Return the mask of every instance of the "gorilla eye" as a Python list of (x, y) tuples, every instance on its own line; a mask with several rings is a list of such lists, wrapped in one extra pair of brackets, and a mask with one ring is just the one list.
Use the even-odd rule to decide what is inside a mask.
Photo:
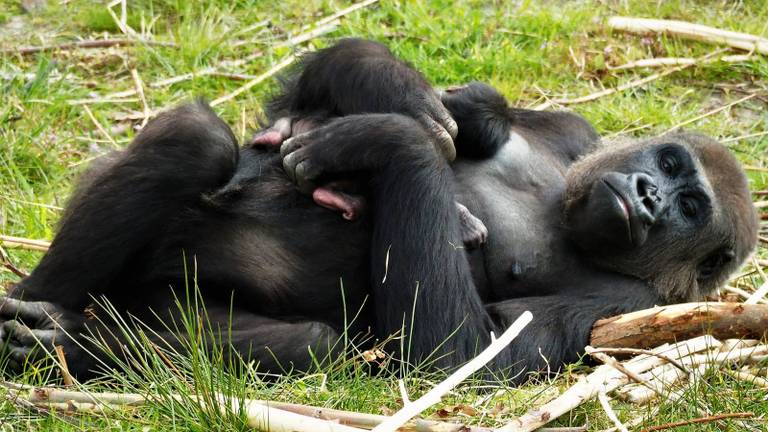
[(711, 278), (722, 267), (734, 259), (735, 255), (734, 251), (728, 248), (724, 248), (710, 255), (701, 262), (698, 267), (699, 279), (704, 279)]
[(684, 215), (689, 218), (693, 218), (697, 215), (698, 211), (698, 203), (695, 198), (684, 196), (680, 198), (680, 207)]
[(672, 152), (668, 151), (661, 154), (659, 158), (659, 166), (663, 172), (669, 175), (675, 174), (678, 170), (679, 162), (678, 158)]

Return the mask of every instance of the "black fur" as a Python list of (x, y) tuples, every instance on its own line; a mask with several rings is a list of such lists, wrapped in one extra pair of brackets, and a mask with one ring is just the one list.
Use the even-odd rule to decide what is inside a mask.
[[(686, 295), (693, 299), (734, 268), (754, 245), (756, 226), (742, 174), (722, 156), (706, 156), (717, 145), (682, 134), (618, 149), (598, 150), (598, 138), (591, 126), (576, 115), (511, 109), (493, 89), (476, 83), (445, 100), (459, 124), (459, 158), (451, 167), (435, 143), (433, 131), (423, 123), (425, 80), (377, 44), (354, 39), (315, 54), (304, 63), (304, 71), (273, 106), (274, 116), (321, 113), (330, 122), (283, 143), (280, 154), (249, 147), (238, 149), (230, 130), (201, 102), (176, 108), (151, 121), (124, 153), (105, 167), (74, 196), (51, 248), (36, 269), (11, 293), (16, 299), (1, 305), (0, 314), (5, 321), (0, 336), (9, 345), (12, 369), (23, 367), (35, 337), (52, 346), (59, 325), (73, 334), (109, 330), (82, 316), (93, 295), (104, 295), (117, 307), (158, 328), (174, 314), (172, 288), (180, 293), (185, 283), (184, 264), (195, 272), (213, 324), (229, 327), (228, 305), (233, 304), (231, 345), (243, 357), (261, 361), (262, 370), (281, 371), (269, 350), (284, 364), (305, 370), (312, 365), (307, 346), (321, 355), (330, 354), (348, 316), (368, 304), (350, 330), (352, 336), (371, 330), (380, 340), (403, 330), (410, 362), (435, 359), (438, 366), (454, 366), (466, 361), (525, 310), (532, 310), (535, 321), (493, 363), (493, 369), (520, 372), (545, 368), (544, 355), (553, 368), (578, 358), (597, 319), (678, 299), (656, 282), (696, 283), (701, 263), (725, 247), (735, 258), (717, 268), (707, 267), (708, 283)], [(361, 191), (370, 198), (370, 212), (350, 223), (316, 205), (295, 186), (354, 176), (364, 179)], [(692, 161), (694, 156), (720, 172), (711, 179), (715, 193), (728, 187), (729, 206), (719, 210), (729, 218), (683, 217), (677, 206), (677, 191), (700, 186), (703, 174)], [(639, 237), (627, 237), (620, 203), (601, 182), (610, 175), (634, 215), (651, 196), (632, 179), (636, 170), (649, 172), (663, 203), (652, 209), (654, 222), (642, 227), (645, 244), (635, 245)], [(461, 248), (460, 220), (454, 201), (456, 197), (490, 226), (485, 247), (471, 252)], [(660, 171), (658, 160), (669, 140), (677, 144), (685, 176), (673, 176)], [(71, 370), (86, 377), (97, 363), (70, 340), (65, 348)], [(592, 239), (608, 236), (613, 242), (602, 248)], [(595, 227), (590, 216), (609, 223)], [(652, 266), (653, 275), (634, 271)], [(707, 194), (699, 199), (717, 203)], [(729, 187), (717, 182), (727, 177)]]

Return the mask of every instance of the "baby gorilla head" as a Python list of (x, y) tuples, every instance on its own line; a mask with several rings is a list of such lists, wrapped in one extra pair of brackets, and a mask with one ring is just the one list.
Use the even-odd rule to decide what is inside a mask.
[(579, 161), (569, 170), (565, 206), (565, 221), (574, 242), (592, 256), (598, 265), (649, 281), (663, 297), (671, 301), (682, 301), (700, 298), (712, 292), (745, 259), (756, 244), (757, 217), (750, 198), (746, 177), (736, 160), (725, 147), (705, 136), (687, 133), (674, 133), (650, 140), (617, 144), (606, 144), (606, 148)]

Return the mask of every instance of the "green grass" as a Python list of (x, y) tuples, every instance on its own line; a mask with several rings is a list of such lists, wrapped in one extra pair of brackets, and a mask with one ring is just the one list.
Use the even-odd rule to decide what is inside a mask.
[[(176, 42), (177, 47), (145, 46), (55, 52), (33, 55), (0, 54), (0, 234), (50, 240), (75, 178), (90, 159), (115, 146), (99, 132), (82, 107), (69, 105), (68, 101), (135, 88), (129, 71), (135, 67), (145, 84), (263, 51), (265, 55), (230, 72), (258, 75), (290, 53), (289, 48), (272, 48), (273, 43), (300, 32), (300, 28), (351, 4), (345, 1), (206, 1), (141, 0), (128, 2), (128, 24), (137, 31), (151, 32), (156, 40)], [(606, 67), (648, 57), (698, 57), (716, 49), (710, 45), (666, 37), (643, 38), (609, 31), (604, 21), (613, 14), (686, 20), (768, 37), (768, 10), (763, 1), (583, 1), (561, 2), (437, 1), (386, 1), (347, 16), (338, 30), (304, 44), (316, 48), (326, 46), (339, 36), (354, 35), (381, 40), (420, 70), (438, 87), (480, 79), (497, 87), (518, 106), (533, 106), (547, 97), (577, 97), (648, 75), (649, 71), (610, 72)], [(640, 87), (569, 108), (590, 120), (603, 135), (641, 136), (660, 134), (678, 124), (757, 90), (759, 97), (686, 126), (724, 139), (768, 131), (768, 57), (758, 56), (744, 63), (699, 65)], [(193, 390), (201, 394), (223, 391), (239, 396), (280, 400), (375, 413), (398, 408), (400, 396), (396, 378), (386, 373), (370, 376), (367, 363), (354, 354), (309, 376), (292, 375), (267, 385), (249, 371), (233, 375), (200, 357), (194, 345), (172, 357), (178, 372), (158, 366), (161, 359), (151, 357), (139, 372), (117, 373), (88, 387), (183, 393)], [(17, 430), (214, 430), (245, 429), (242, 416), (224, 415), (188, 401), (176, 402), (164, 397), (137, 411), (77, 417), (73, 425), (56, 416), (27, 415), (8, 402), (0, 402), (0, 421)], [(27, 15), (16, 1), (0, 0), (0, 45), (5, 48), (104, 36), (123, 37), (103, 4), (82, 0), (65, 3), (49, 0), (45, 10)], [(478, 382), (466, 383), (437, 407), (461, 404), (473, 405), (480, 414), (459, 421), (498, 425), (561, 391), (589, 370), (576, 364), (559, 377), (517, 388), (490, 389)], [(646, 426), (699, 416), (690, 406), (701, 402), (713, 412), (752, 411), (759, 415), (768, 414), (765, 391), (712, 370), (685, 390), (681, 402), (663, 402), (660, 413), (646, 421)], [(233, 91), (244, 82), (209, 75), (167, 87), (145, 89), (150, 108), (161, 109), (199, 95), (213, 99)], [(234, 100), (216, 107), (241, 140), (255, 128), (264, 103), (277, 85), (270, 79)], [(768, 167), (768, 135), (730, 141), (733, 151), (749, 167)], [(558, 420), (557, 425), (589, 425), (592, 430), (611, 426), (597, 403), (591, 402)], [(90, 105), (96, 119), (109, 130), (119, 124), (119, 115), (142, 111), (141, 101)], [(405, 380), (412, 399), (427, 390), (442, 377), (414, 370)], [(35, 252), (8, 250), (16, 267), (31, 270), (41, 255)], [(55, 369), (31, 369), (18, 380), (39, 384), (56, 377)], [(750, 265), (735, 282), (748, 291), (764, 282)], [(754, 191), (768, 189), (768, 170), (749, 168), (749, 177)], [(732, 421), (677, 429), (682, 431), (738, 430)], [(644, 414), (648, 408), (617, 404), (618, 415), (625, 420)], [(125, 146), (135, 134), (131, 123), (121, 132), (111, 133), (118, 146)], [(0, 267), (0, 284), (7, 286), (18, 278)], [(269, 19), (271, 26), (248, 30), (251, 25)], [(758, 256), (768, 255), (763, 243)]]

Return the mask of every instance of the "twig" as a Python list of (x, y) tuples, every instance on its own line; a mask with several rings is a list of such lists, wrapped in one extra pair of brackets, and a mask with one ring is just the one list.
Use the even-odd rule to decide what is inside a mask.
[(46, 251), (50, 248), (51, 243), (47, 241), (28, 239), (19, 237), (0, 235), (0, 242), (4, 247), (11, 248), (16, 248), (29, 250)]
[[(153, 82), (148, 85), (151, 88), (159, 88), (168, 86), (190, 80), (196, 77), (200, 77), (214, 74), (226, 67), (238, 67), (263, 56), (263, 52), (259, 51), (240, 59), (229, 61), (223, 61), (218, 65), (205, 68), (195, 72), (191, 72)], [(76, 105), (94, 103), (104, 100), (109, 101), (119, 101), (123, 98), (133, 96), (137, 94), (137, 89), (133, 89), (112, 93), (99, 98), (71, 100), (68, 103), (72, 105)]]
[(754, 417), (754, 414), (750, 412), (741, 412), (739, 413), (728, 413), (709, 416), (688, 420), (673, 422), (651, 427), (643, 430), (642, 432), (650, 432), (669, 429), (687, 425), (704, 423), (733, 418), (750, 418)]
[(604, 411), (607, 416), (614, 424), (617, 430), (621, 432), (629, 432), (622, 422), (620, 421), (610, 405), (610, 403), (606, 394), (603, 390), (598, 393), (598, 399)]
[(59, 365), (61, 372), (63, 381), (65, 385), (70, 386), (74, 384), (73, 378), (69, 371), (66, 358), (63, 347), (60, 345), (55, 345), (54, 348)]
[(338, 12), (320, 20), (313, 24), (316, 27), (322, 26), (345, 16), (355, 11), (363, 8), (378, 2), (378, 0), (366, 0), (356, 3)]
[(211, 106), (215, 106), (233, 99), (265, 80), (271, 77), (295, 61), (296, 56), (290, 55), (264, 73), (242, 86), (233, 92), (216, 99), (210, 103)]
[(768, 280), (765, 281), (749, 298), (744, 301), (745, 304), (757, 304), (764, 300), (765, 295), (768, 294)]
[(396, 430), (412, 418), (431, 406), (440, 401), (442, 396), (485, 365), (510, 344), (515, 337), (530, 323), (533, 317), (531, 313), (526, 311), (512, 323), (508, 329), (477, 356), (464, 365), (442, 382), (415, 401), (406, 405), (386, 421), (374, 428), (372, 432), (391, 432)]
[(724, 44), (734, 48), (750, 51), (754, 51), (763, 54), (768, 54), (768, 39), (744, 33), (723, 30), (712, 27), (682, 21), (670, 20), (647, 19), (615, 16), (608, 19), (608, 26), (617, 30), (640, 34), (653, 33), (663, 33), (714, 44)]
[(83, 48), (105, 48), (115, 46), (123, 46), (140, 44), (169, 47), (177, 47), (175, 43), (153, 41), (142, 39), (104, 39), (102, 40), (88, 40), (49, 45), (33, 46), (24, 46), (13, 48), (7, 48), (0, 50), (2, 54), (16, 53), (24, 55), (42, 52), (69, 50)]
[[(560, 396), (545, 404), (534, 409), (511, 421), (501, 428), (495, 430), (495, 432), (531, 432), (595, 397), (599, 391), (609, 392), (629, 382), (629, 378), (609, 365), (601, 365), (591, 373), (563, 392)], [(653, 350), (654, 353), (662, 353), (679, 359), (684, 356), (711, 348), (720, 346), (720, 342), (709, 336), (702, 336), (690, 340), (671, 345), (664, 345)], [(625, 363), (634, 373), (641, 373), (647, 371), (665, 362), (658, 357), (641, 355)]]
[[(720, 290), (734, 294), (742, 298), (742, 299), (746, 299), (750, 298), (753, 293), (744, 290), (736, 287), (730, 286), (724, 286)], [(760, 304), (768, 304), (768, 303), (765, 299), (761, 299), (757, 302)]]
[(276, 48), (287, 47), (291, 47), (329, 33), (337, 29), (340, 23), (337, 19), (326, 24), (295, 36), (285, 41), (283, 41), (275, 45)]
[[(686, 378), (692, 379), (697, 372), (700, 376), (708, 369), (710, 365), (701, 365), (696, 367), (695, 372), (687, 374), (668, 364), (657, 367), (642, 375), (648, 376), (650, 381), (654, 382), (658, 388), (665, 394), (667, 393), (665, 389), (673, 385)], [(632, 403), (640, 405), (646, 404), (657, 397), (660, 394), (646, 386), (639, 384), (630, 384), (616, 391), (619, 398)]]
[(722, 143), (728, 143), (741, 140), (763, 136), (768, 135), (768, 131), (761, 131), (763, 132), (758, 132), (739, 136), (726, 138), (719, 141)]
[(625, 70), (637, 68), (650, 68), (666, 66), (677, 66), (693, 64), (697, 61), (693, 58), (679, 58), (662, 57), (656, 58), (642, 59), (626, 63), (619, 66), (612, 67), (608, 67), (609, 70)]
[(713, 115), (741, 103), (753, 98), (757, 95), (755, 92), (744, 97), (720, 107), (712, 110), (679, 123), (669, 129), (667, 132), (670, 132), (680, 128), (681, 127), (699, 120), (706, 117)]
[(10, 256), (6, 252), (3, 247), (0, 246), (0, 261), (4, 267), (10, 271), (17, 276), (23, 278), (27, 277), (28, 275), (27, 273), (17, 268), (12, 262)]
[(136, 69), (135, 68), (130, 71), (138, 94), (142, 103), (143, 111), (145, 116), (141, 123), (141, 127), (145, 126), (151, 116), (152, 112), (147, 102), (144, 91), (143, 83)]
[(762, 388), (768, 389), (768, 379), (763, 378), (743, 371), (736, 371), (725, 369), (723, 371), (734, 378), (745, 381)]
[(681, 363), (670, 357), (663, 354), (652, 352), (654, 351), (634, 348), (618, 348), (602, 347), (600, 348), (592, 348), (592, 352), (597, 353), (629, 354), (637, 355), (642, 354), (658, 357), (666, 361), (679, 369), (688, 375), (689, 372)]
[(549, 108), (554, 105), (570, 105), (588, 102), (619, 92), (632, 88), (638, 87), (666, 76), (685, 69), (721, 53), (725, 51), (725, 48), (698, 58), (694, 63), (686, 64), (668, 69), (664, 71), (652, 74), (646, 77), (628, 82), (613, 88), (606, 89), (584, 96), (571, 99), (553, 99), (532, 108), (535, 110), (543, 110)]
[(663, 397), (668, 396), (673, 400), (679, 400), (682, 396), (679, 392), (671, 390), (667, 393), (665, 393), (663, 388), (655, 383), (641, 376), (637, 373), (629, 369), (614, 358), (603, 353), (595, 352), (593, 347), (587, 346), (585, 348), (585, 352), (601, 362), (614, 368), (628, 377), (633, 381), (644, 386)]
[(119, 148), (119, 145), (117, 143), (100, 123), (95, 117), (90, 109), (87, 105), (83, 105), (83, 109), (94, 124), (101, 133), (112, 143), (115, 148)]

